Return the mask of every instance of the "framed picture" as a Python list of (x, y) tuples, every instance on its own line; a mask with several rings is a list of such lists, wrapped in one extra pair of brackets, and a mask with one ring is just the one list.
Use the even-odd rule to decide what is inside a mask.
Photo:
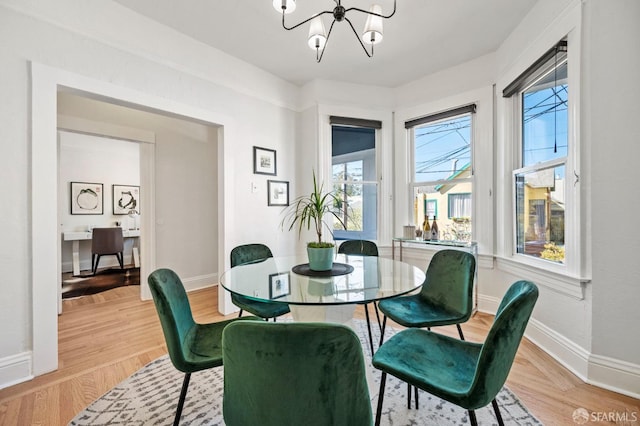
[(275, 176), (277, 174), (276, 163), (276, 151), (274, 150), (253, 146), (253, 150), (254, 170), (253, 169), (254, 174), (260, 174), (271, 175)]
[(289, 206), (289, 181), (283, 181), (267, 180), (268, 206)]
[(140, 190), (139, 186), (125, 185), (117, 185), (113, 184), (113, 215), (127, 215), (131, 210), (135, 210), (139, 215), (140, 211)]
[(70, 182), (70, 213), (73, 215), (103, 215), (103, 201), (104, 197), (103, 192), (103, 184), (99, 183), (77, 182)]
[(276, 299), (290, 294), (291, 291), (290, 286), (290, 276), (289, 272), (280, 272), (282, 273), (269, 274), (269, 299)]

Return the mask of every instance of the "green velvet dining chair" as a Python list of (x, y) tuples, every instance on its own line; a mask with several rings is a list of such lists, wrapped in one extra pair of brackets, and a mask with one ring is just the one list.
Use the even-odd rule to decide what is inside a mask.
[(456, 324), (460, 338), (464, 341), (464, 336), (460, 324), (465, 322), (471, 317), (473, 306), (473, 287), (476, 266), (475, 257), (471, 253), (459, 250), (445, 249), (435, 253), (430, 262), (426, 272), (425, 280), (422, 285), (419, 293), (380, 301), (377, 306), (384, 313), (380, 345), (383, 341), (387, 317), (406, 328), (427, 328)]
[(538, 297), (538, 288), (530, 281), (517, 281), (508, 289), (501, 302), (492, 325), (484, 342), (480, 343), (469, 342), (421, 329), (406, 329), (397, 333), (381, 346), (373, 357), (373, 366), (382, 371), (376, 415), (376, 426), (380, 424), (387, 373), (394, 376), (420, 389), (468, 410), (470, 423), (475, 426), (477, 422), (475, 410), (492, 403), (498, 425), (504, 425), (503, 420), (495, 397), (502, 388), (507, 378), (526, 327)]
[(248, 321), (229, 325), (223, 332), (224, 380), (223, 411), (224, 422), (228, 426), (258, 425), (263, 426), (301, 425), (310, 426), (371, 426), (373, 419), (362, 348), (359, 340), (352, 329), (342, 325), (327, 323), (273, 323)]
[[(379, 254), (377, 245), (374, 242), (366, 240), (346, 240), (339, 245), (338, 253), (349, 255), (379, 256)], [(370, 343), (371, 354), (373, 355), (374, 351), (373, 339), (368, 306), (372, 304), (374, 308), (379, 328), (382, 329), (378, 308), (375, 302), (363, 302), (366, 320), (367, 322), (368, 332)]]
[(175, 272), (169, 269), (159, 269), (149, 274), (148, 281), (153, 299), (161, 324), (171, 362), (177, 370), (185, 373), (173, 424), (178, 426), (184, 404), (189, 384), (191, 373), (223, 365), (222, 346), (222, 335), (224, 327), (234, 321), (243, 320), (255, 320), (262, 323), (261, 319), (254, 317), (246, 317), (211, 323), (198, 323), (194, 321), (189, 301), (183, 283)]
[[(275, 323), (277, 317), (284, 315), (290, 312), (290, 308), (287, 304), (279, 302), (266, 302), (254, 300), (242, 295), (231, 293), (231, 299), (234, 304), (240, 308), (238, 317), (242, 316), (243, 310), (268, 321), (272, 317)], [(258, 262), (274, 256), (268, 246), (258, 243), (237, 246), (231, 251), (230, 256), (231, 268), (238, 265)]]

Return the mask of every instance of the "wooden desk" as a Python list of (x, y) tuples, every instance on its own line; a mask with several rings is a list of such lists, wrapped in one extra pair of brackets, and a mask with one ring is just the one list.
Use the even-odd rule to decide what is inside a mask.
[[(81, 240), (92, 240), (92, 232), (88, 231), (76, 231), (74, 232), (63, 232), (63, 241), (72, 241), (72, 251), (73, 275), (80, 275), (80, 243)], [(123, 230), (123, 236), (125, 239), (130, 238), (139, 238), (140, 234), (140, 229), (136, 230)], [(140, 267), (139, 252), (135, 241), (132, 250), (132, 254), (134, 266)]]

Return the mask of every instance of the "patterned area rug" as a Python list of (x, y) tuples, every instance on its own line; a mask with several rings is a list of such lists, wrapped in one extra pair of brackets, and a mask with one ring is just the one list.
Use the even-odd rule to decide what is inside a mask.
[[(174, 368), (166, 354), (150, 363), (116, 386), (77, 415), (69, 424), (93, 426), (108, 425), (172, 425), (179, 394), (184, 375)], [(468, 414), (465, 410), (422, 391), (419, 394), (419, 410), (407, 408), (406, 384), (388, 375), (381, 424), (397, 426), (412, 425), (462, 425), (469, 424)], [(192, 374), (180, 425), (196, 425), (222, 426), (223, 367)], [(497, 399), (505, 425), (541, 425), (540, 421), (533, 417), (513, 393), (505, 387), (498, 395)], [(370, 364), (369, 346), (365, 320), (354, 320), (355, 328), (363, 345), (366, 361), (373, 370), (373, 376), (375, 392), (371, 393), (372, 410), (375, 417), (380, 375)], [(484, 426), (497, 424), (493, 410), (490, 406), (476, 410), (478, 423)], [(387, 329), (389, 335), (386, 339), (396, 331)], [(378, 325), (372, 324), (375, 331)]]

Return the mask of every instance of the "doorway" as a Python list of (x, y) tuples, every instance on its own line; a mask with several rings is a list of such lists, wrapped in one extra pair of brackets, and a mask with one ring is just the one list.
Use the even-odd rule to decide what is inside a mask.
[[(117, 86), (38, 64), (32, 64), (32, 231), (32, 290), (33, 298), (32, 337), (32, 371), (35, 376), (57, 369), (57, 317), (59, 308), (60, 260), (61, 237), (57, 215), (51, 215), (51, 206), (57, 204), (57, 168), (58, 158), (56, 133), (57, 129), (57, 96), (59, 91), (69, 91), (113, 105), (124, 106), (169, 117), (189, 120), (210, 126), (209, 131), (217, 136), (217, 153), (222, 152), (223, 137), (227, 123), (231, 121), (228, 117)], [(156, 224), (155, 209), (151, 209), (147, 215), (141, 216), (141, 228), (146, 231), (140, 247), (141, 253), (142, 277), (155, 269), (158, 255), (156, 248)], [(155, 165), (145, 151), (146, 143), (142, 153), (141, 170), (141, 187), (153, 177)], [(224, 217), (219, 217), (217, 221), (218, 243), (218, 252), (224, 251)], [(223, 164), (234, 161), (217, 156), (215, 174), (219, 178), (224, 176)], [(148, 191), (141, 195), (141, 202), (146, 205), (156, 205), (155, 193)], [(150, 299), (149, 286), (142, 286), (142, 299)], [(218, 190), (216, 204), (224, 206), (224, 193)]]

